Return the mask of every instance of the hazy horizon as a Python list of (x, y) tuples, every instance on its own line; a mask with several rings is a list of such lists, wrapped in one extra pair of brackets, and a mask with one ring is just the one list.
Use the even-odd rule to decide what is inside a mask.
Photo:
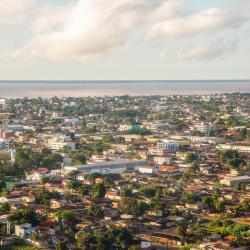
[(120, 80), (106, 81), (90, 81), (86, 80), (82, 81), (68, 81), (70, 80), (58, 81), (51, 80), (49, 81), (0, 81), (0, 85), (1, 91), (0, 96), (10, 98), (37, 97), (51, 97), (55, 96), (74, 97), (114, 96), (127, 95), (133, 96), (166, 95), (188, 95), (217, 94), (239, 92), (250, 93), (250, 80), (168, 80), (164, 81), (150, 80), (142, 81), (130, 80), (125, 81)]

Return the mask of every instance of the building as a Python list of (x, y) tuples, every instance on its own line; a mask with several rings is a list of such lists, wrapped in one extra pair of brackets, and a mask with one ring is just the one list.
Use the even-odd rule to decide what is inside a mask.
[(228, 186), (233, 186), (237, 184), (244, 183), (250, 183), (250, 177), (248, 176), (238, 176), (234, 177), (227, 177), (221, 180), (220, 179), (220, 184)]
[(158, 142), (157, 144), (157, 148), (159, 149), (163, 149), (170, 152), (174, 152), (178, 150), (179, 148), (179, 142), (172, 140), (163, 140), (162, 142)]
[(5, 99), (6, 98), (1, 98), (0, 101), (0, 107), (2, 108), (7, 107), (5, 106), (9, 104), (9, 100)]
[(40, 181), (42, 177), (47, 177), (51, 176), (49, 174), (49, 170), (46, 168), (40, 168), (33, 170), (32, 173), (28, 174), (26, 174), (26, 180), (35, 181)]
[(71, 150), (75, 150), (75, 143), (71, 141), (70, 137), (62, 136), (58, 136), (54, 137), (48, 140), (48, 147), (52, 149), (53, 150), (61, 150), (66, 147), (67, 148), (69, 148)]
[(6, 131), (0, 130), (0, 138), (3, 139), (11, 139), (9, 138), (14, 137), (15, 133), (12, 131)]
[(15, 125), (17, 124), (11, 125), (11, 124), (9, 125), (4, 125), (2, 126), (2, 130), (6, 131), (19, 132), (23, 132), (25, 129), (26, 128), (22, 125)]
[(159, 156), (155, 156), (154, 158), (154, 162), (159, 165), (170, 164), (171, 159), (169, 158), (171, 157)]
[(87, 174), (98, 173), (105, 175), (106, 174), (120, 174), (129, 171), (134, 171), (136, 167), (142, 166), (146, 166), (147, 161), (143, 160), (136, 160), (132, 161), (128, 160), (116, 160), (112, 161), (98, 162), (96, 163), (87, 165), (73, 166), (63, 166), (62, 169), (62, 175), (67, 175), (71, 172), (74, 171), (78, 171), (78, 172)]
[(155, 131), (164, 130), (168, 128), (168, 124), (150, 124), (152, 125), (148, 126), (149, 129)]
[(246, 144), (247, 145), (243, 145), (229, 144), (219, 144), (218, 147), (218, 149), (225, 150), (236, 150), (240, 152), (246, 152), (246, 153), (248, 152), (249, 154), (250, 150), (250, 146)]
[(153, 174), (157, 173), (157, 169), (153, 167), (147, 166), (140, 166), (139, 168), (138, 166), (138, 171), (143, 174)]
[(80, 124), (80, 120), (77, 118), (68, 118), (64, 119), (65, 124), (71, 125), (75, 125)]
[(32, 226), (32, 225), (27, 223), (25, 224), (19, 225), (15, 225), (15, 235), (19, 237), (27, 240), (35, 230)]
[(160, 166), (159, 169), (160, 173), (165, 176), (173, 176), (180, 175), (181, 173), (178, 167), (174, 166)]
[(0, 149), (4, 149), (9, 147), (9, 140), (5, 139), (1, 139), (0, 137)]
[(205, 134), (206, 134), (215, 129), (215, 126), (205, 123), (202, 122), (202, 123), (195, 125), (195, 129)]
[(165, 105), (158, 105), (157, 106), (156, 105), (154, 109), (156, 112), (165, 111), (169, 109), (169, 106)]
[(120, 125), (119, 130), (122, 132), (137, 132), (141, 130), (141, 126), (136, 124), (127, 124), (123, 125)]

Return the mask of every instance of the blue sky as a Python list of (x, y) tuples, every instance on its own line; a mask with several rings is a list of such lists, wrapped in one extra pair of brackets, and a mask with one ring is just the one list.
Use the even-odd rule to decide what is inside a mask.
[(249, 66), (250, 44), (250, 2), (245, 0), (118, 0), (0, 0), (0, 65), (1, 79), (16, 80), (35, 79), (42, 80), (51, 79), (96, 80), (123, 79), (232, 79), (245, 79), (250, 78)]

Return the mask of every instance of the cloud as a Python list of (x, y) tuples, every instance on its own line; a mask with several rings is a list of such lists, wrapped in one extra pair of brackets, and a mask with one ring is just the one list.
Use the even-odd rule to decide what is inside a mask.
[[(29, 23), (29, 27), (33, 32), (31, 39), (26, 42), (22, 47), (8, 53), (8, 58), (12, 59), (19, 58), (31, 59), (36, 58), (48, 59), (53, 61), (76, 60), (85, 60), (95, 58), (125, 47), (132, 33), (140, 28), (144, 28), (147, 39), (165, 38), (166, 40), (183, 38), (188, 39), (193, 36), (204, 32), (226, 29), (240, 26), (244, 21), (247, 15), (232, 13), (216, 8), (211, 8), (189, 14), (185, 13), (185, 0), (179, 0), (81, 0), (74, 0), (65, 5), (55, 5), (41, 6), (32, 11), (32, 22)], [(7, 19), (10, 23), (12, 15), (14, 21), (12, 25), (24, 22), (29, 18), (26, 13), (36, 4), (38, 0), (0, 0), (0, 12), (3, 5), (6, 4)], [(180, 58), (192, 58), (191, 54), (196, 54), (198, 57), (206, 54), (207, 47), (212, 45), (203, 45), (196, 48), (188, 49), (180, 53)], [(161, 61), (166, 61), (167, 50), (163, 50), (160, 54)], [(0, 15), (0, 28), (1, 26), (1, 21), (4, 15)], [(222, 52), (226, 49), (221, 45)], [(11, 2), (15, 7), (11, 8)]]
[(237, 43), (239, 42), (235, 39), (228, 39), (222, 38), (224, 39), (218, 39), (215, 41), (198, 46), (194, 47), (184, 50), (178, 54), (179, 59), (192, 60), (209, 60), (217, 58), (232, 52), (237, 48)]
[(202, 32), (230, 27), (231, 25), (234, 26), (242, 21), (243, 21), (241, 17), (237, 17), (233, 15), (231, 16), (224, 11), (217, 8), (212, 8), (204, 10), (197, 13), (189, 14), (190, 15), (177, 16), (173, 18), (169, 19), (165, 19), (157, 22), (152, 25), (146, 35), (146, 39), (151, 39), (160, 37), (164, 37), (172, 39), (180, 38), (185, 37), (189, 37)]
[(21, 26), (28, 20), (29, 12), (34, 6), (37, 2), (34, 0), (0, 0), (0, 28), (9, 28)]
[[(47, 10), (47, 15), (37, 19), (34, 26), (37, 35), (22, 48), (11, 55), (14, 57), (26, 56), (33, 57), (47, 58), (53, 60), (84, 60), (99, 56), (112, 50), (117, 49), (125, 45), (129, 35), (141, 22), (145, 20), (145, 17), (154, 6), (150, 0), (140, 0), (136, 1), (132, 0), (115, 1), (111, 0), (78, 0), (75, 4), (65, 9), (64, 14), (59, 13), (60, 9)], [(50, 17), (52, 12), (54, 13), (54, 17)], [(52, 29), (56, 26), (58, 26), (57, 30)], [(67, 15), (63, 20), (63, 15)]]
[(149, 13), (149, 20), (153, 21), (154, 22), (158, 20), (161, 20), (173, 18), (177, 15), (178, 11), (183, 7), (184, 1), (182, 0), (166, 0), (168, 1), (163, 1), (159, 2), (158, 6)]
[(48, 6), (42, 7), (36, 11), (33, 22), (32, 23), (32, 27), (33, 31), (37, 34), (48, 32), (52, 32), (56, 30), (60, 30), (62, 27), (67, 25), (67, 23), (71, 17), (71, 13), (73, 12), (75, 6), (72, 2), (70, 4), (58, 6)]

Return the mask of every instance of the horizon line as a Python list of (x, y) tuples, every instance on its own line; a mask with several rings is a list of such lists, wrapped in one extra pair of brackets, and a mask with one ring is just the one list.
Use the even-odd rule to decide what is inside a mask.
[(162, 80), (156, 79), (143, 80), (145, 79), (137, 80), (132, 79), (122, 80), (117, 79), (105, 80), (85, 80), (81, 80), (65, 79), (67, 80), (59, 79), (53, 79), (43, 80), (33, 79), (27, 80), (23, 79), (25, 80), (0, 80), (0, 83), (5, 82), (153, 82), (151, 81), (160, 82), (172, 81), (175, 82), (186, 82), (195, 81), (193, 82), (202, 81), (217, 81), (221, 82), (230, 81), (242, 81), (246, 82), (250, 81), (250, 79), (166, 79)]

